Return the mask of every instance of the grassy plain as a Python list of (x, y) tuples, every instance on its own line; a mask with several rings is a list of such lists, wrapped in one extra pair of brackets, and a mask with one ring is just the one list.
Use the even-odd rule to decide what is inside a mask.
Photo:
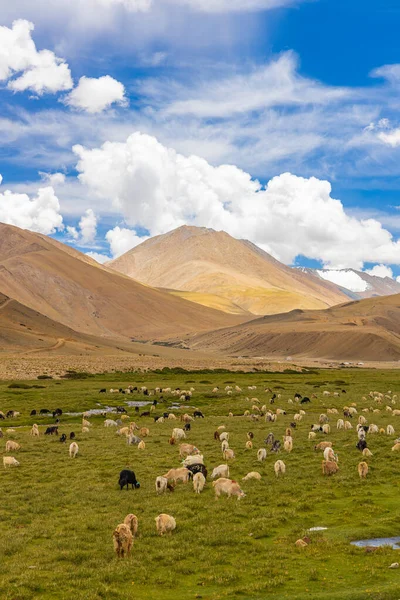
[[(0, 411), (21, 410), (21, 417), (1, 423), (3, 430), (14, 425), (19, 429), (0, 440), (3, 456), (6, 439), (16, 439), (23, 447), (16, 455), (22, 466), (5, 471), (0, 464), (0, 596), (2, 600), (191, 599), (212, 600), (238, 598), (311, 600), (398, 600), (400, 596), (400, 570), (387, 569), (390, 564), (400, 559), (400, 552), (385, 548), (370, 553), (350, 545), (351, 540), (400, 535), (400, 455), (391, 451), (394, 437), (373, 434), (367, 439), (374, 456), (369, 459), (370, 471), (367, 481), (360, 481), (356, 469), (362, 455), (356, 450), (356, 430), (336, 431), (336, 414), (331, 416), (332, 434), (317, 438), (332, 440), (339, 455), (339, 474), (325, 479), (321, 472), (322, 454), (315, 452), (307, 436), (311, 426), (326, 409), (356, 403), (359, 413), (364, 407), (381, 408), (381, 413), (365, 414), (369, 422), (384, 427), (391, 422), (400, 436), (400, 417), (394, 417), (370, 399), (360, 400), (371, 390), (399, 393), (396, 409), (400, 407), (400, 380), (398, 371), (359, 370), (344, 369), (299, 374), (258, 372), (253, 374), (168, 372), (99, 375), (80, 380), (44, 380), (24, 383), (44, 388), (9, 388), (10, 382), (0, 382)], [(223, 462), (219, 443), (212, 436), (217, 426), (225, 423), (236, 458), (231, 463), (231, 478), (239, 480), (252, 469), (262, 473), (262, 481), (242, 482), (247, 497), (240, 501), (223, 497), (216, 502), (210, 480), (201, 496), (194, 495), (191, 485), (179, 485), (173, 494), (156, 496), (154, 478), (179, 464), (178, 449), (167, 444), (174, 422), (155, 425), (149, 417), (138, 418), (133, 409), (128, 411), (133, 420), (151, 429), (144, 452), (129, 446), (111, 429), (104, 428), (102, 417), (91, 417), (91, 433), (81, 434), (80, 417), (62, 416), (60, 433), (76, 431), (80, 452), (76, 461), (68, 458), (68, 446), (51, 437), (30, 438), (29, 428), (36, 421), (42, 433), (53, 418), (28, 416), (33, 409), (61, 407), (65, 413), (98, 408), (98, 403), (114, 406), (137, 397), (97, 393), (100, 388), (125, 387), (129, 384), (167, 387), (196, 388), (190, 405), (203, 411), (207, 418), (194, 422), (188, 441), (202, 449), (209, 472)], [(308, 396), (319, 395), (304, 407), (307, 413), (294, 432), (294, 452), (280, 454), (288, 469), (285, 477), (277, 480), (272, 468), (277, 456), (269, 453), (265, 463), (257, 463), (256, 454), (270, 430), (280, 439), (300, 406), (287, 403), (296, 391)], [(112, 531), (130, 511), (139, 517), (139, 532), (130, 559), (118, 560), (113, 552)], [(254, 404), (245, 400), (247, 395), (267, 404), (272, 394), (263, 392), (266, 386), (282, 395), (270, 408), (283, 408), (288, 412), (274, 423), (253, 422), (241, 415)], [(175, 516), (178, 528), (172, 536), (157, 537), (154, 518), (162, 511)], [(142, 488), (121, 492), (117, 484), (119, 471), (126, 466), (134, 469)], [(244, 391), (229, 398), (224, 391), (212, 395), (213, 386), (239, 385)], [(312, 541), (306, 549), (295, 548), (294, 541), (307, 534)], [(245, 450), (246, 431), (254, 431), (254, 450)], [(324, 389), (348, 391), (337, 398), (321, 396)], [(308, 534), (308, 527), (327, 526), (327, 531)], [(166, 398), (155, 414), (160, 414), (171, 405)], [(257, 385), (257, 391), (248, 391), (248, 385)]]

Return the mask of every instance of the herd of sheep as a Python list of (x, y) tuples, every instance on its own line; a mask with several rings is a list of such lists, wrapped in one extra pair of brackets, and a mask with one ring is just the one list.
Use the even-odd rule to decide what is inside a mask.
[[(152, 417), (154, 425), (181, 420), (182, 426), (173, 428), (168, 442), (172, 446), (176, 446), (180, 464), (155, 478), (155, 489), (157, 494), (171, 493), (178, 484), (192, 482), (194, 493), (201, 494), (206, 486), (208, 474), (203, 453), (198, 447), (186, 441), (195, 420), (205, 418), (204, 414), (196, 408), (191, 415), (187, 412), (178, 415), (171, 410), (156, 416), (157, 406), (165, 399), (177, 396), (181, 402), (192, 398), (195, 388), (188, 390), (155, 388), (152, 392), (145, 387), (139, 388), (131, 386), (127, 389), (110, 390), (109, 393), (140, 394), (149, 397), (150, 408), (137, 417)], [(371, 391), (368, 396), (362, 398), (363, 408), (357, 410), (357, 403), (351, 403), (342, 409), (343, 419), (337, 408), (329, 408), (319, 416), (318, 423), (312, 424), (308, 434), (308, 440), (315, 441), (314, 450), (323, 452), (322, 475), (331, 476), (339, 471), (339, 459), (332, 442), (325, 440), (319, 441), (318, 436), (326, 437), (333, 434), (333, 419), (336, 430), (355, 430), (355, 447), (363, 454), (363, 460), (358, 465), (359, 478), (365, 479), (370, 471), (366, 460), (373, 455), (368, 447), (367, 437), (376, 434), (395, 435), (394, 425), (388, 425), (385, 429), (367, 421), (368, 417), (384, 411), (393, 416), (400, 416), (400, 410), (393, 408), (397, 401), (397, 396), (390, 391), (385, 393)], [(291, 421), (284, 431), (281, 442), (271, 431), (265, 438), (263, 447), (257, 449), (256, 455), (259, 462), (266, 461), (268, 451), (276, 454), (283, 451), (289, 454), (295, 449), (295, 434), (301, 427), (306, 411), (299, 407), (312, 402), (318, 396), (304, 397), (298, 393), (286, 400)], [(214, 439), (221, 447), (223, 463), (214, 467), (210, 475), (217, 500), (222, 494), (240, 499), (246, 496), (239, 483), (230, 477), (229, 462), (235, 459), (235, 451), (230, 446), (231, 436), (225, 424), (221, 424), (215, 430)], [(245, 398), (251, 408), (240, 415), (228, 414), (229, 419), (240, 417), (246, 425), (246, 437), (242, 442), (246, 451), (253, 451), (254, 433), (248, 430), (249, 424), (258, 422), (273, 423), (287, 415), (287, 410), (273, 407), (275, 403), (283, 404), (283, 398), (268, 388), (263, 391), (271, 395), (267, 403), (262, 405), (258, 398)], [(104, 428), (115, 428), (117, 435), (125, 437), (127, 445), (135, 445), (141, 452), (146, 450), (145, 438), (156, 433), (147, 427), (141, 427), (129, 417), (125, 408), (120, 405), (117, 409), (118, 417), (116, 421), (105, 411)], [(138, 518), (130, 513), (115, 529), (112, 535), (115, 552), (120, 559), (129, 555), (138, 529)], [(162, 513), (155, 518), (157, 532), (161, 535), (174, 531), (177, 523), (173, 516)], [(119, 483), (121, 490), (125, 487), (140, 488), (134, 471), (125, 468), (120, 474)], [(63, 413), (60, 408), (52, 415), (57, 417), (56, 424), (46, 428), (45, 435), (58, 435), (58, 424)], [(231, 396), (242, 392), (241, 388), (228, 386), (224, 390), (214, 387), (212, 394), (224, 394)], [(277, 478), (286, 474), (286, 464), (281, 458), (274, 461), (274, 472)], [(9, 438), (5, 444), (5, 452), (9, 454), (20, 451), (22, 445)], [(82, 413), (82, 433), (89, 433), (92, 426), (88, 413)], [(21, 465), (14, 456), (3, 456), (4, 468)], [(79, 445), (72, 440), (69, 446), (69, 458), (76, 458), (79, 452)], [(261, 480), (262, 476), (258, 471), (249, 471), (242, 481)], [(34, 424), (29, 433), (35, 438), (41, 436), (38, 425)], [(0, 419), (21, 416), (15, 411), (9, 411), (6, 416), (0, 410)], [(392, 451), (400, 451), (400, 440), (395, 440)], [(323, 391), (324, 401), (329, 401), (330, 391)], [(5, 434), (16, 434), (18, 429), (8, 428)], [(308, 545), (305, 540), (297, 540), (297, 546)], [(64, 433), (59, 440), (64, 443), (67, 438)], [(70, 432), (70, 439), (74, 440), (76, 433)], [(249, 390), (254, 391), (257, 386), (248, 386)], [(5, 435), (0, 427), (0, 438)], [(294, 412), (290, 406), (299, 406)]]

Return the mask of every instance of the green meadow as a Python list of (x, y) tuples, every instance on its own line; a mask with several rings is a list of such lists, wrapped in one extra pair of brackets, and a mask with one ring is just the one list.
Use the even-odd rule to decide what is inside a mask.
[[(400, 417), (387, 412), (386, 406), (400, 409), (400, 372), (345, 369), (299, 373), (253, 373), (164, 371), (156, 373), (116, 373), (61, 380), (46, 379), (29, 382), (0, 382), (0, 411), (19, 410), (22, 416), (0, 422), (4, 435), (0, 442), (3, 457), (7, 438), (20, 442), (22, 449), (13, 453), (21, 467), (4, 469), (0, 462), (0, 596), (2, 600), (193, 599), (215, 600), (237, 598), (311, 600), (398, 600), (400, 596), (400, 570), (387, 568), (400, 558), (400, 552), (386, 547), (371, 552), (350, 545), (353, 540), (400, 535), (400, 454), (390, 450), (400, 431)], [(191, 484), (178, 484), (174, 492), (157, 496), (154, 480), (170, 468), (180, 466), (178, 447), (167, 444), (176, 420), (154, 425), (152, 417), (139, 417), (133, 408), (127, 410), (131, 420), (150, 429), (144, 452), (130, 445), (111, 428), (104, 428), (104, 416), (90, 417), (90, 433), (81, 433), (81, 417), (62, 415), (58, 433), (75, 432), (80, 454), (74, 460), (68, 457), (69, 440), (63, 445), (57, 437), (43, 436), (45, 426), (54, 422), (51, 416), (30, 417), (31, 410), (60, 408), (66, 413), (122, 404), (127, 400), (147, 400), (142, 395), (99, 394), (100, 388), (124, 388), (128, 386), (195, 388), (189, 408), (182, 408), (177, 415), (199, 408), (206, 416), (193, 422), (187, 440), (202, 451), (209, 474), (203, 494), (195, 495)], [(214, 430), (224, 424), (237, 457), (230, 462), (231, 478), (239, 481), (250, 471), (259, 471), (263, 480), (241, 482), (246, 495), (241, 501), (223, 496), (216, 502), (210, 476), (213, 467), (223, 463), (220, 443), (214, 440)], [(367, 480), (360, 481), (356, 467), (363, 458), (356, 448), (357, 414), (352, 420), (353, 430), (336, 430), (343, 407), (352, 405), (372, 423), (385, 428), (392, 423), (396, 436), (380, 434), (366, 436), (373, 457), (367, 459), (370, 469)], [(317, 441), (330, 440), (339, 456), (339, 472), (330, 478), (321, 475), (322, 453), (314, 450), (315, 441), (308, 440), (309, 429), (328, 408), (338, 408), (339, 415), (330, 415), (331, 434), (318, 434)], [(131, 511), (139, 518), (139, 532), (129, 559), (116, 559), (111, 532)], [(294, 445), (292, 453), (268, 454), (265, 463), (257, 462), (257, 451), (270, 431), (280, 440), (300, 408), (307, 412), (293, 433)], [(254, 404), (245, 397), (257, 398), (271, 410), (284, 409), (287, 414), (273, 423), (242, 416)], [(171, 536), (158, 537), (154, 518), (163, 511), (175, 517), (178, 527)], [(126, 467), (133, 469), (142, 487), (136, 490), (119, 490), (118, 473)], [(367, 396), (371, 390), (399, 394), (396, 405), (386, 398), (381, 405)], [(304, 396), (318, 395), (304, 406), (288, 403), (297, 391)], [(286, 476), (277, 479), (272, 468), (278, 457), (286, 462)], [(154, 414), (161, 415), (174, 401), (167, 393)], [(311, 539), (307, 548), (297, 548), (294, 541), (306, 535)], [(254, 432), (254, 449), (245, 449), (247, 431)], [(39, 426), (41, 437), (33, 439), (28, 432), (35, 421)], [(229, 385), (243, 388), (229, 397), (224, 390)], [(268, 387), (281, 397), (270, 405), (271, 393), (263, 391)], [(325, 397), (322, 390), (339, 391), (340, 397)], [(307, 529), (322, 526), (328, 529), (310, 534)], [(5, 433), (8, 427), (16, 427), (16, 433)], [(211, 393), (215, 385), (221, 387), (218, 394)], [(381, 411), (365, 413), (363, 408)]]

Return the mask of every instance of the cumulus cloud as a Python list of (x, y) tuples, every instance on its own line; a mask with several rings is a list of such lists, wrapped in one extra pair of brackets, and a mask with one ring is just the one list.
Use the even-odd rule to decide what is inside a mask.
[(371, 269), (365, 270), (366, 273), (372, 276), (378, 277), (381, 278), (389, 278), (393, 279), (393, 273), (392, 269), (388, 266), (387, 265), (379, 264), (380, 265), (376, 265)]
[(320, 277), (325, 280), (329, 281), (349, 290), (353, 292), (364, 292), (368, 290), (370, 286), (368, 284), (359, 274), (352, 270), (319, 270), (317, 271)]
[(127, 100), (125, 96), (125, 89), (122, 83), (107, 75), (97, 78), (81, 77), (77, 86), (64, 100), (65, 103), (72, 107), (86, 111), (89, 113), (99, 113), (110, 107), (113, 103), (123, 106), (127, 106)]
[(146, 237), (139, 237), (136, 232), (130, 229), (117, 226), (113, 229), (108, 231), (105, 236), (110, 246), (110, 250), (113, 258), (117, 258), (129, 250), (146, 240)]
[(77, 243), (81, 245), (86, 245), (91, 243), (95, 240), (97, 233), (97, 217), (92, 209), (87, 209), (85, 213), (81, 218), (78, 225), (78, 229), (72, 226), (67, 226), (67, 232), (72, 240)]
[(378, 133), (377, 138), (385, 144), (392, 147), (393, 148), (400, 146), (400, 128), (399, 128), (391, 130), (387, 133), (383, 132)]
[[(375, 219), (358, 219), (347, 214), (341, 202), (331, 197), (331, 184), (313, 177), (307, 179), (285, 173), (270, 180), (265, 188), (242, 169), (230, 165), (212, 166), (203, 159), (194, 155), (187, 157), (159, 143), (156, 138), (136, 132), (123, 143), (106, 142), (103, 146), (91, 150), (77, 145), (73, 149), (78, 158), (79, 180), (100, 197), (109, 199), (129, 227), (146, 229), (153, 235), (164, 233), (184, 223), (224, 230), (234, 236), (250, 239), (287, 264), (293, 263), (298, 254), (322, 260), (325, 266), (336, 269), (349, 267), (361, 269), (364, 262), (400, 264), (400, 243)], [(136, 233), (117, 228), (106, 237), (112, 246), (112, 254), (117, 255), (136, 243)], [(121, 239), (126, 235), (130, 236), (128, 244), (116, 246), (116, 239)]]
[(103, 254), (91, 251), (86, 253), (86, 256), (88, 256), (93, 259), (97, 262), (101, 264), (103, 264), (111, 260), (111, 257), (108, 256)]
[(53, 187), (58, 186), (60, 186), (64, 184), (66, 180), (66, 177), (64, 173), (58, 172), (53, 173), (39, 172), (39, 174), (41, 177), (43, 181), (44, 181)]
[[(9, 190), (0, 193), (0, 222), (48, 235), (63, 229), (63, 219), (60, 213), (60, 205), (52, 186), (39, 188), (36, 196), (31, 199), (27, 194), (14, 193)], [(0, 174), (0, 183), (3, 180)]]
[[(59, 92), (71, 89), (73, 84), (69, 67), (63, 59), (59, 58), (52, 52), (48, 50), (38, 51), (31, 36), (34, 26), (31, 22), (24, 20), (13, 21), (12, 28), (0, 26), (0, 81), (8, 81), (8, 87), (15, 91), (32, 90), (38, 94)], [(9, 79), (19, 73), (20, 77)]]

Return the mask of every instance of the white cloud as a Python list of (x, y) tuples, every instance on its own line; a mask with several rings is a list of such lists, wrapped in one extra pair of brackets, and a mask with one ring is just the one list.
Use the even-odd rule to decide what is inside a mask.
[(95, 4), (97, 4), (100, 6), (109, 8), (112, 7), (123, 7), (129, 11), (136, 12), (145, 12), (149, 10), (152, 6), (154, 0), (95, 0)]
[(400, 146), (400, 128), (397, 128), (387, 133), (381, 132), (377, 136), (379, 140), (393, 148)]
[[(39, 188), (36, 196), (30, 199), (28, 194), (14, 193), (9, 190), (0, 193), (0, 222), (48, 235), (63, 229), (63, 219), (60, 213), (60, 205), (53, 188), (50, 186), (48, 187)], [(3, 178), (0, 175), (0, 184)]]
[(329, 281), (347, 289), (353, 292), (364, 292), (369, 289), (368, 283), (353, 270), (317, 270), (319, 276), (325, 280)]
[(115, 103), (121, 106), (127, 106), (127, 101), (125, 94), (125, 89), (123, 84), (108, 75), (97, 78), (81, 77), (78, 86), (65, 98), (64, 102), (70, 106), (92, 113), (98, 113), (103, 111)]
[[(244, 12), (258, 10), (269, 10), (280, 7), (290, 5), (295, 3), (295, 0), (164, 0), (168, 3), (191, 7), (193, 10), (212, 13), (239, 12)], [(158, 0), (154, 0), (156, 4)]]
[(380, 67), (373, 70), (370, 74), (371, 77), (380, 78), (384, 79), (392, 83), (396, 83), (400, 82), (400, 64), (387, 64), (389, 65), (384, 65)]
[(81, 218), (78, 224), (78, 227), (68, 226), (66, 228), (68, 234), (73, 241), (78, 244), (84, 246), (94, 242), (97, 234), (97, 218), (93, 210), (90, 207)]
[(86, 255), (90, 257), (99, 263), (102, 264), (106, 263), (106, 262), (111, 260), (111, 257), (108, 256), (103, 254), (91, 251), (89, 252), (87, 252)]
[(376, 265), (371, 269), (365, 270), (366, 273), (372, 276), (378, 277), (381, 278), (388, 278), (386, 277), (393, 279), (393, 272), (391, 268), (385, 265), (381, 264), (380, 265)]
[(13, 22), (12, 29), (1, 25), (0, 30), (0, 80), (5, 81), (20, 72), (20, 77), (8, 81), (8, 87), (15, 91), (32, 90), (38, 94), (51, 93), (72, 89), (73, 84), (69, 68), (63, 59), (59, 58), (52, 52), (48, 50), (38, 51), (31, 36), (31, 32), (34, 28), (33, 24), (25, 20), (18, 20)]
[[(151, 136), (135, 133), (130, 136), (125, 143), (106, 142), (102, 147), (91, 150), (75, 145), (74, 150), (79, 159), (77, 166), (80, 181), (101, 198), (109, 199), (130, 227), (147, 229), (153, 235), (163, 233), (185, 223), (225, 230), (233, 236), (251, 239), (285, 263), (293, 263), (296, 256), (301, 254), (310, 258), (322, 260), (325, 266), (337, 269), (349, 267), (361, 269), (364, 262), (400, 264), (400, 243), (375, 219), (358, 219), (347, 214), (341, 202), (332, 198), (330, 183), (313, 177), (306, 179), (285, 173), (270, 180), (265, 188), (247, 173), (231, 165), (212, 166), (203, 159), (194, 155), (186, 157), (164, 146)], [(136, 243), (134, 232), (117, 228), (107, 235), (114, 255), (122, 253), (125, 249), (112, 245), (127, 235), (132, 236), (124, 248)]]
[(43, 181), (44, 181), (53, 187), (60, 186), (64, 184), (66, 180), (66, 178), (65, 174), (58, 172), (53, 173), (39, 172), (39, 174), (41, 177)]
[(126, 252), (144, 241), (147, 237), (139, 237), (133, 230), (117, 226), (113, 229), (108, 231), (105, 236), (110, 246), (110, 250), (113, 258), (117, 258)]
[(254, 67), (252, 71), (223, 78), (219, 77), (215, 80), (201, 81), (192, 88), (186, 88), (180, 85), (174, 85), (169, 82), (151, 80), (142, 85), (141, 92), (155, 99), (160, 98), (168, 104), (163, 112), (168, 115), (194, 115), (198, 117), (225, 117), (229, 115), (279, 106), (323, 105), (342, 99), (350, 94), (350, 90), (325, 86), (316, 81), (302, 77), (298, 73), (298, 59), (295, 53), (288, 51), (264, 65)]

